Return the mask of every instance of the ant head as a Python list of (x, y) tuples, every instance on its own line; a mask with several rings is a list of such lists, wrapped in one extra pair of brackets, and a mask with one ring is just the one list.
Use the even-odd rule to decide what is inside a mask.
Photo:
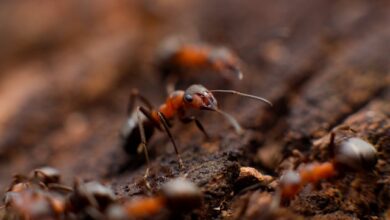
[(194, 84), (196, 85), (191, 85), (185, 92), (184, 97), (184, 101), (191, 107), (195, 109), (206, 110), (210, 110), (214, 111), (218, 110), (217, 101), (211, 92), (203, 86), (202, 85)]
[(243, 77), (243, 75), (239, 68), (239, 59), (235, 56), (233, 52), (227, 49), (228, 48), (217, 48), (211, 51), (211, 52), (209, 56), (209, 61), (213, 67), (219, 71), (226, 71), (235, 75), (237, 75), (237, 76), (240, 81)]

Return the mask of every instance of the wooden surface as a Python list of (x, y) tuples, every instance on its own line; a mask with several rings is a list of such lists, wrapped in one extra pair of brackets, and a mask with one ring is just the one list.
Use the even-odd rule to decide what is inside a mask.
[[(130, 90), (136, 87), (157, 106), (165, 99), (165, 86), (154, 66), (156, 50), (163, 40), (173, 36), (179, 36), (189, 42), (199, 41), (226, 46), (236, 52), (242, 60), (244, 80), (235, 83), (235, 89), (269, 98), (274, 104), (273, 108), (240, 97), (218, 96), (221, 108), (235, 116), (247, 131), (240, 137), (216, 113), (204, 112), (199, 116), (213, 140), (206, 141), (195, 126), (175, 123), (173, 133), (179, 144), (185, 166), (184, 170), (179, 170), (171, 143), (162, 133), (154, 136), (149, 145), (152, 163), (150, 179), (154, 191), (171, 178), (185, 174), (201, 188), (205, 195), (205, 208), (194, 212), (192, 216), (199, 219), (258, 219), (264, 216), (258, 212), (273, 193), (272, 186), (265, 186), (247, 191), (236, 187), (240, 166), (251, 166), (276, 178), (296, 159), (291, 151), (298, 149), (312, 161), (326, 161), (327, 157), (325, 152), (329, 132), (333, 129), (350, 126), (355, 132), (351, 134), (339, 129), (336, 134), (361, 137), (370, 141), (380, 153), (375, 171), (371, 173), (349, 174), (342, 178), (322, 182), (315, 190), (305, 190), (284, 207), (279, 208), (271, 215), (276, 218), (310, 217), (320, 219), (384, 218), (389, 207), (390, 191), (390, 101), (390, 5), (388, 1), (286, 1), (237, 1), (233, 0), (191, 1), (97, 1), (92, 4), (85, 4), (76, 0), (55, 2), (44, 0), (38, 4), (7, 1), (0, 6), (0, 187), (4, 191), (14, 173), (27, 173), (38, 166), (49, 165), (61, 170), (65, 182), (71, 184), (74, 178), (93, 179), (108, 183), (120, 199), (147, 193), (142, 177), (146, 167), (143, 159), (127, 157), (119, 146), (119, 130), (127, 117), (125, 111)], [(199, 72), (199, 77), (208, 77)], [(204, 86), (215, 88), (212, 84)]]

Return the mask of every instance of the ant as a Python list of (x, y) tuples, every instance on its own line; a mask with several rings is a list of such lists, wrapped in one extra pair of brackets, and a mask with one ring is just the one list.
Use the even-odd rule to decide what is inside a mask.
[[(6, 196), (4, 200), (6, 213), (11, 216), (5, 216), (5, 219), (59, 219), (63, 216), (65, 209), (65, 198), (60, 195), (53, 193), (48, 192), (40, 189), (35, 189), (29, 188), (18, 192), (7, 192)], [(15, 218), (10, 217), (15, 215)]]
[(73, 190), (65, 185), (60, 184), (60, 173), (57, 169), (50, 167), (42, 167), (34, 170), (29, 176), (19, 175), (15, 175), (13, 181), (5, 194), (4, 199), (5, 208), (9, 213), (10, 215), (14, 215), (20, 218), (27, 219), (60, 219), (64, 214), (66, 207), (66, 195)]
[(170, 94), (174, 89), (174, 85), (180, 77), (184, 75), (188, 78), (190, 70), (206, 69), (214, 71), (218, 73), (226, 80), (230, 82), (236, 78), (240, 80), (244, 77), (239, 67), (240, 60), (230, 49), (223, 47), (218, 47), (206, 44), (198, 43), (184, 43), (177, 39), (170, 39), (163, 44), (158, 52), (157, 65), (158, 70), (162, 73), (163, 78), (167, 80), (167, 89)]
[(10, 192), (19, 192), (31, 188), (37, 189), (50, 190), (58, 192), (58, 193), (71, 191), (71, 188), (64, 185), (60, 184), (60, 173), (57, 169), (50, 167), (43, 167), (32, 170), (34, 171), (28, 176), (18, 174), (14, 176), (13, 182), (12, 182), (7, 191)]
[[(184, 168), (182, 160), (179, 154), (177, 145), (170, 131), (172, 124), (171, 120), (177, 117), (184, 123), (194, 122), (207, 139), (209, 136), (200, 121), (194, 116), (186, 116), (186, 111), (191, 109), (198, 110), (207, 110), (217, 112), (224, 116), (233, 127), (238, 134), (242, 134), (243, 130), (234, 117), (218, 108), (217, 100), (212, 93), (222, 93), (235, 94), (264, 102), (272, 106), (271, 102), (265, 99), (260, 97), (231, 90), (208, 90), (203, 85), (195, 84), (189, 87), (185, 90), (178, 90), (171, 93), (164, 103), (157, 109), (153, 108), (149, 101), (135, 90), (131, 92), (128, 108), (128, 113), (130, 116), (121, 133), (122, 141), (122, 146), (128, 154), (135, 154), (144, 150), (145, 157), (148, 167), (146, 170), (144, 178), (147, 178), (149, 170), (149, 158), (146, 143), (150, 139), (154, 132), (155, 128), (166, 133), (172, 143), (177, 156), (180, 168)], [(139, 106), (130, 114), (134, 107), (136, 97), (148, 107)]]
[(119, 216), (125, 219), (142, 219), (154, 217), (159, 213), (161, 213), (164, 209), (169, 211), (171, 216), (169, 219), (176, 219), (172, 217), (178, 217), (187, 212), (201, 207), (203, 202), (203, 194), (200, 188), (194, 183), (184, 178), (176, 178), (169, 181), (163, 185), (158, 194), (150, 197), (145, 197), (141, 196), (125, 201), (121, 206), (111, 206), (107, 212), (109, 216), (112, 215)]
[(104, 216), (106, 209), (111, 205), (117, 203), (117, 198), (111, 189), (95, 181), (83, 182), (76, 178), (73, 188), (61, 184), (61, 177), (60, 173), (57, 169), (50, 167), (42, 167), (32, 171), (29, 176), (19, 175), (15, 176), (3, 199), (4, 206), (0, 208), (0, 217), (3, 210), (6, 214), (6, 219), (68, 219), (76, 215), (81, 216), (80, 219), (106, 219)]
[(375, 167), (377, 160), (377, 151), (373, 145), (362, 139), (354, 137), (349, 138), (336, 145), (335, 142), (335, 134), (333, 131), (330, 135), (330, 142), (329, 146), (330, 154), (332, 157), (331, 161), (320, 163), (316, 162), (304, 165), (299, 168), (298, 171), (288, 171), (280, 178), (280, 193), (282, 198), (291, 198), (298, 194), (302, 187), (308, 183), (315, 184), (324, 179), (335, 177), (341, 169), (354, 171), (367, 170), (371, 170)]

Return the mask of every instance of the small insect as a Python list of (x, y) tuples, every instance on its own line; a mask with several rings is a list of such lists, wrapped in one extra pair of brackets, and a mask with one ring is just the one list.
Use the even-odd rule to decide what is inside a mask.
[(217, 47), (206, 44), (196, 43), (184, 43), (177, 39), (170, 39), (163, 43), (158, 53), (157, 64), (158, 71), (162, 73), (163, 79), (167, 80), (168, 89), (168, 93), (172, 92), (175, 84), (180, 79), (192, 77), (189, 75), (195, 75), (199, 82), (199, 71), (192, 71), (195, 70), (210, 70), (217, 73), (227, 82), (231, 82), (237, 78), (240, 80), (244, 77), (239, 67), (240, 61), (238, 57), (230, 50), (224, 47)]
[(118, 205), (110, 207), (108, 211), (108, 216), (112, 218), (114, 216), (118, 219), (142, 219), (155, 216), (164, 209), (168, 210), (172, 214), (182, 214), (197, 208), (201, 207), (202, 203), (203, 195), (199, 187), (190, 181), (184, 178), (176, 178), (164, 184), (159, 194), (151, 197), (137, 197), (125, 202), (123, 205)]
[(62, 215), (65, 209), (65, 199), (62, 197), (57, 195), (51, 194), (42, 190), (36, 189), (28, 189), (18, 192), (7, 192), (5, 201), (5, 205), (8, 212), (20, 215), (21, 219), (55, 219), (55, 216), (59, 216)]
[(321, 163), (315, 162), (299, 167), (297, 171), (287, 171), (281, 176), (280, 182), (281, 198), (292, 198), (300, 191), (303, 186), (309, 183), (315, 184), (322, 180), (334, 177), (342, 170), (349, 170), (357, 172), (364, 170), (371, 170), (375, 167), (377, 160), (377, 152), (374, 146), (367, 142), (359, 138), (352, 137), (347, 139), (336, 145), (334, 140), (336, 134), (332, 132), (330, 136), (330, 142), (329, 146), (332, 158), (331, 161)]
[(21, 182), (13, 185), (6, 193), (4, 197), (4, 201), (7, 211), (16, 215), (20, 215), (21, 218), (26, 219), (50, 219), (54, 218), (64, 214), (65, 210), (65, 198), (63, 195), (56, 193), (52, 191), (47, 191), (47, 189), (33, 183), (25, 182)]
[[(228, 120), (238, 134), (242, 134), (243, 130), (237, 121), (232, 116), (218, 108), (217, 100), (212, 93), (225, 93), (234, 94), (250, 98), (264, 102), (272, 106), (271, 102), (263, 98), (257, 96), (246, 94), (232, 90), (207, 90), (203, 85), (194, 84), (184, 91), (180, 90), (174, 91), (158, 109), (153, 108), (147, 99), (140, 95), (137, 91), (133, 91), (130, 96), (128, 111), (129, 117), (121, 132), (122, 142), (122, 146), (128, 154), (134, 154), (143, 150), (148, 166), (145, 175), (145, 180), (148, 175), (149, 167), (149, 159), (146, 144), (153, 134), (155, 128), (166, 133), (171, 141), (178, 159), (180, 168), (183, 168), (183, 163), (178, 151), (177, 145), (170, 131), (172, 124), (172, 119), (178, 117), (182, 123), (186, 123), (195, 122), (199, 130), (208, 138), (209, 136), (203, 126), (197, 118), (193, 116), (185, 116), (188, 109), (201, 110), (206, 110), (218, 112)], [(136, 107), (136, 111), (132, 111), (137, 97), (149, 108), (147, 109), (142, 106)]]
[(15, 175), (11, 184), (8, 189), (8, 191), (21, 191), (28, 188), (35, 189), (52, 190), (58, 192), (58, 193), (63, 192), (69, 192), (73, 189), (64, 185), (60, 184), (60, 173), (57, 169), (50, 167), (42, 167), (34, 170), (31, 174), (27, 176), (23, 175)]
[(63, 215), (65, 211), (66, 198), (66, 194), (73, 190), (71, 188), (60, 184), (60, 174), (58, 170), (50, 167), (43, 167), (34, 170), (30, 176), (16, 175), (13, 181), (4, 196), (4, 202), (8, 213), (12, 213), (24, 219), (56, 219)]
[(105, 212), (109, 206), (117, 204), (117, 199), (111, 189), (95, 181), (85, 182), (75, 181), (73, 188), (61, 184), (60, 179), (61, 176), (59, 171), (51, 167), (42, 167), (32, 171), (29, 176), (16, 175), (13, 181), (5, 194), (3, 199), (4, 203), (4, 208), (0, 210), (0, 218), (3, 211), (5, 219), (29, 219), (33, 220), (44, 219), (73, 219), (77, 216), (77, 219), (106, 219)]

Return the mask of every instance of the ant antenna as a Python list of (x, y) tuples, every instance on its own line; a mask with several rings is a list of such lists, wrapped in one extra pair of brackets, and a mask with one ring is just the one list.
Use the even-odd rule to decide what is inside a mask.
[(266, 103), (272, 107), (274, 105), (271, 102), (264, 98), (248, 94), (239, 92), (234, 90), (210, 90), (210, 92), (215, 93), (225, 93), (234, 94), (246, 97), (257, 100), (261, 101)]
[(229, 114), (219, 109), (216, 109), (215, 111), (221, 114), (228, 120), (235, 130), (237, 134), (241, 135), (242, 133), (243, 135), (243, 130), (235, 118)]

